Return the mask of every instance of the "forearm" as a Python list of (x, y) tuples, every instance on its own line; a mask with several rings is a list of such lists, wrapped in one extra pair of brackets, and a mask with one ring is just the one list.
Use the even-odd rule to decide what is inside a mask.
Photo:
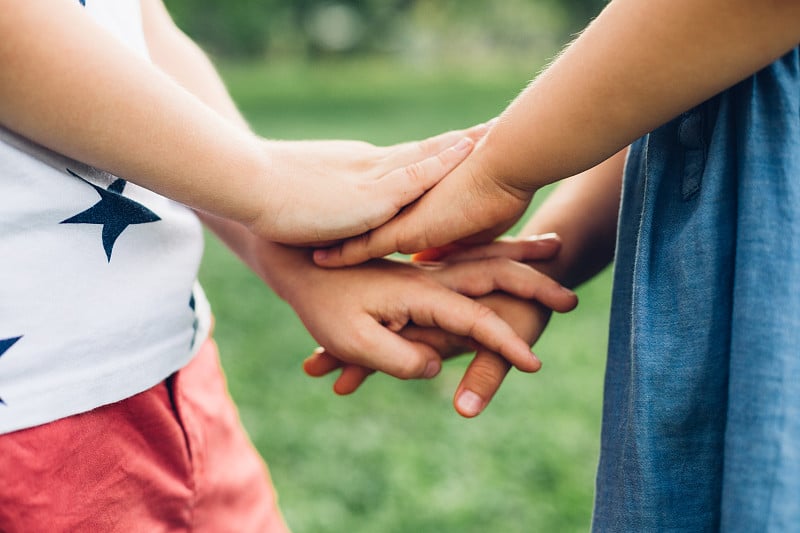
[(237, 108), (215, 68), (202, 49), (175, 25), (161, 0), (141, 0), (143, 28), (151, 59), (155, 65), (183, 87), (223, 117), (247, 132), (251, 129)]
[(520, 236), (533, 235), (554, 232), (561, 236), (562, 244), (558, 256), (553, 260), (536, 263), (536, 268), (569, 287), (574, 287), (598, 273), (613, 259), (616, 235), (623, 169), (627, 148), (589, 170), (563, 181), (550, 195), (521, 230)]
[[(213, 65), (200, 48), (177, 28), (160, 0), (142, 0), (142, 11), (145, 36), (153, 63), (170, 77), (236, 127), (245, 132), (249, 131), (249, 126), (237, 108)], [(278, 281), (293, 277), (292, 273), (298, 273), (304, 265), (309, 265), (308, 253), (301, 249), (288, 248), (259, 238), (244, 226), (234, 221), (198, 210), (198, 215), (206, 226), (212, 231), (254, 272), (285, 298), (285, 284)]]
[(121, 176), (131, 181), (193, 207), (245, 222), (256, 217), (265, 199), (270, 197), (267, 179), (269, 164), (265, 159), (258, 139), (243, 128), (225, 119), (155, 67), (135, 54), (89, 19), (75, 2), (33, 0), (21, 3), (2, 2), (3, 15), (0, 20), (0, 123), (14, 131), (59, 152)]
[(502, 115), (500, 120), (474, 154), (500, 184), (531, 193), (547, 184), (591, 167), (678, 114), (707, 99), (772, 62), (800, 42), (800, 1), (790, 0), (614, 0), (562, 55), (523, 91)]
[(308, 282), (313, 269), (318, 269), (311, 260), (309, 250), (281, 245), (256, 236), (245, 227), (233, 221), (201, 212), (197, 212), (203, 223), (233, 251), (239, 259), (272, 289), (279, 297), (294, 305), (294, 299), (303, 288), (314, 284)]
[[(203, 51), (175, 25), (161, 0), (142, 0), (143, 23), (145, 35), (152, 62), (170, 77), (232, 124), (247, 132), (250, 127), (232, 99), (216, 69)], [(285, 300), (289, 278), (293, 279), (306, 267), (311, 266), (308, 252), (300, 248), (291, 248), (260, 238), (247, 228), (235, 221), (201, 211), (195, 211), (203, 223), (246, 265)]]

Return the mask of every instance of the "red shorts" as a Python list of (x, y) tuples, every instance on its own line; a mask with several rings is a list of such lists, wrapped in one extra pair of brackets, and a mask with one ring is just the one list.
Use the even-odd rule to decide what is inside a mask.
[(266, 467), (244, 432), (225, 385), (215, 343), (209, 339), (189, 365), (155, 387), (123, 401), (37, 427), (0, 435), (0, 532), (62, 531), (125, 532), (191, 531), (198, 532), (288, 532), (277, 506), (275, 494)]

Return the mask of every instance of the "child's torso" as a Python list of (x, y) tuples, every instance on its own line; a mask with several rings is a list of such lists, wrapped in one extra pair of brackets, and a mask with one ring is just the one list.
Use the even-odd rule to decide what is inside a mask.
[[(210, 310), (196, 279), (203, 246), (201, 224), (189, 209), (132, 183), (49, 150), (0, 127), (0, 361), (0, 433), (33, 426), (119, 400), (147, 389), (187, 363), (208, 332)], [(93, 2), (88, 0), (84, 8), (89, 16), (142, 56), (147, 57), (138, 1)]]

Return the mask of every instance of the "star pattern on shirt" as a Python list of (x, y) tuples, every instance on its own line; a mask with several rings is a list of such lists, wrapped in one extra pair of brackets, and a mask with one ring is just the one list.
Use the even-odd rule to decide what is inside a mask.
[(69, 173), (93, 187), (100, 197), (100, 201), (81, 213), (60, 222), (62, 224), (95, 224), (102, 225), (102, 242), (108, 261), (110, 262), (114, 245), (119, 237), (125, 230), (130, 225), (154, 222), (161, 220), (157, 215), (144, 206), (124, 196), (123, 192), (127, 181), (117, 178), (106, 190), (89, 182), (69, 169), (66, 169)]
[(196, 302), (195, 297), (193, 292), (190, 297), (189, 306), (192, 312), (193, 316), (193, 320), (192, 325), (193, 333), (190, 348), (193, 348), (196, 341), (196, 338), (199, 325), (199, 320), (196, 311)]
[[(4, 339), (0, 339), (0, 357), (2, 357), (18, 340), (22, 338), (22, 336), (17, 336), (19, 337), (15, 337)], [(0, 404), (6, 405), (5, 401), (0, 397)]]

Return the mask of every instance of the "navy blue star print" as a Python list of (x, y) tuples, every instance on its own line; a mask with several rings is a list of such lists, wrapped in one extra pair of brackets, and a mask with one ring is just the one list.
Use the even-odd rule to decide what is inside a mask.
[[(18, 341), (22, 336), (15, 337), (6, 339), (0, 339), (0, 357)], [(0, 398), (0, 404), (6, 405), (2, 398)]]
[(118, 179), (111, 184), (108, 189), (104, 189), (88, 182), (67, 168), (70, 174), (84, 181), (93, 187), (100, 196), (101, 200), (88, 209), (59, 223), (64, 224), (98, 224), (103, 226), (102, 233), (103, 246), (108, 260), (110, 262), (114, 244), (123, 231), (130, 225), (148, 223), (162, 220), (157, 215), (142, 205), (122, 195), (126, 184), (125, 180)]
[(193, 331), (192, 342), (191, 340), (190, 348), (194, 346), (196, 339), (197, 331), (199, 326), (199, 322), (198, 318), (196, 314), (196, 302), (195, 297), (193, 292), (190, 297), (189, 306), (192, 311), (194, 316), (192, 325)]

